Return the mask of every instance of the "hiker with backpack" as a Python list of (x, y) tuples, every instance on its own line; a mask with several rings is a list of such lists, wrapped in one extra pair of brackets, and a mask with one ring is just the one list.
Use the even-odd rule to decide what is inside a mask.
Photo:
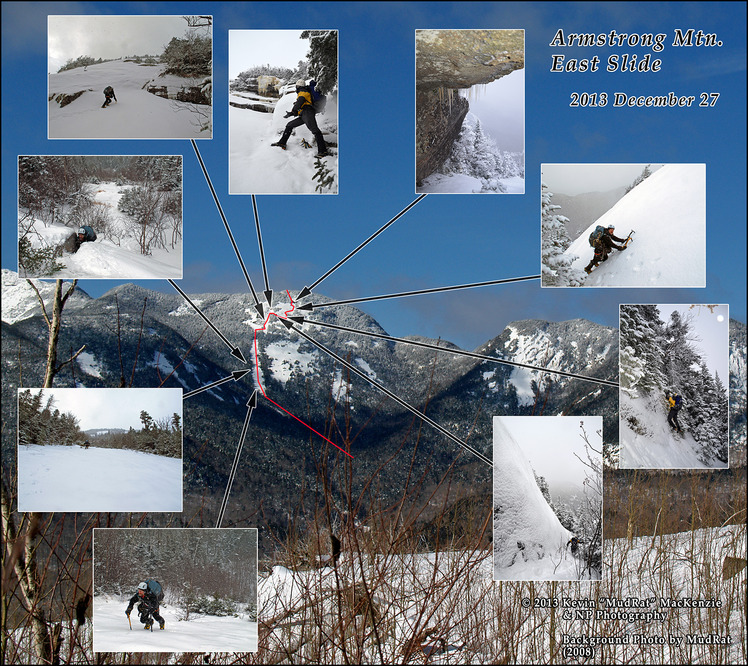
[(105, 101), (101, 108), (106, 108), (111, 102), (113, 98), (116, 103), (117, 101), (113, 88), (111, 86), (107, 86), (103, 92), (105, 96)]
[(606, 227), (598, 225), (590, 235), (589, 240), (590, 244), (594, 249), (594, 255), (591, 261), (584, 269), (587, 274), (590, 274), (593, 268), (598, 266), (600, 262), (606, 261), (612, 248), (621, 251), (626, 250), (626, 245), (617, 245), (614, 243), (625, 243), (626, 239), (620, 238), (614, 235), (615, 226), (611, 224)]
[(150, 630), (155, 620), (159, 622), (160, 629), (164, 631), (165, 625), (165, 620), (159, 613), (159, 606), (160, 602), (163, 598), (163, 591), (160, 585), (155, 581), (143, 582), (139, 584), (136, 593), (130, 600), (125, 613), (129, 618), (131, 611), (137, 602), (140, 622), (144, 624), (144, 629)]
[(297, 98), (291, 110), (283, 117), (295, 117), (288, 122), (279, 141), (271, 144), (285, 150), (287, 142), (295, 128), (305, 124), (317, 141), (317, 157), (323, 157), (328, 155), (327, 147), (321, 131), (318, 128), (315, 116), (317, 112), (315, 105), (315, 95), (320, 96), (316, 89), (316, 81), (312, 80), (309, 85), (303, 79), (296, 82), (296, 90)]
[(670, 427), (678, 433), (682, 433), (682, 430), (678, 422), (678, 413), (684, 404), (682, 398), (678, 393), (667, 391), (666, 394), (666, 398), (669, 409), (667, 420)]
[(80, 227), (78, 231), (78, 240), (80, 244), (87, 242), (93, 242), (97, 240), (97, 235), (93, 229), (89, 225), (85, 225)]

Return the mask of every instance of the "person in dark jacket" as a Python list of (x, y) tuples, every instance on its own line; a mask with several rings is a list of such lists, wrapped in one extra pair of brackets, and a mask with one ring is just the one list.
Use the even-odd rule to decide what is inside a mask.
[(317, 157), (323, 157), (328, 155), (326, 143), (320, 130), (317, 125), (315, 116), (316, 112), (314, 108), (312, 89), (308, 86), (304, 80), (298, 80), (296, 86), (297, 98), (291, 110), (283, 117), (295, 117), (286, 126), (280, 140), (270, 145), (274, 145), (286, 150), (286, 144), (294, 129), (302, 125), (306, 125), (316, 139), (317, 145)]
[(598, 266), (600, 262), (606, 261), (612, 248), (621, 251), (626, 249), (626, 245), (616, 245), (616, 243), (624, 243), (626, 239), (620, 238), (614, 235), (615, 225), (609, 225), (596, 244), (594, 248), (594, 254), (593, 258), (588, 265), (584, 268), (585, 272), (589, 274), (594, 267)]
[(138, 586), (137, 592), (130, 600), (125, 613), (128, 617), (137, 602), (140, 622), (144, 624), (144, 629), (148, 630), (153, 626), (154, 619), (159, 622), (160, 629), (164, 630), (165, 624), (165, 620), (159, 614), (159, 601), (155, 594), (150, 590), (145, 582), (141, 582)]
[(93, 229), (87, 225), (79, 228), (78, 233), (78, 239), (79, 243), (88, 242), (92, 242), (97, 240), (97, 236)]
[(667, 419), (668, 423), (672, 429), (679, 433), (683, 433), (677, 418), (683, 403), (681, 396), (676, 393), (672, 393), (668, 391), (666, 394), (666, 399), (669, 407), (669, 411)]
[(111, 86), (107, 86), (103, 92), (105, 96), (105, 101), (101, 108), (106, 108), (111, 102), (113, 98), (116, 103), (117, 101), (113, 88)]

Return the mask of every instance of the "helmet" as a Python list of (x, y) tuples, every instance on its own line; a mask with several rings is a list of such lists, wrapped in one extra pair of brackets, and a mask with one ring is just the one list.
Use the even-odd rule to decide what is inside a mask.
[(147, 586), (148, 587), (146, 582), (142, 582), (138, 585), (138, 589), (141, 590), (147, 590)]
[(86, 235), (86, 230), (82, 227), (78, 229), (78, 234)]
[(301, 79), (297, 81), (296, 86), (297, 87), (305, 87), (307, 84), (305, 80)]
[(609, 224), (608, 226), (607, 224), (607, 229), (615, 229), (615, 225), (611, 224)]

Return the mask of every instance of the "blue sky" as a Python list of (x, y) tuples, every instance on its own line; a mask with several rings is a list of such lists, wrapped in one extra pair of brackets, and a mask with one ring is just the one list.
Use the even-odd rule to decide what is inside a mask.
[[(539, 274), (540, 164), (549, 163), (707, 163), (707, 287), (703, 289), (544, 289), (535, 282), (361, 304), (393, 336), (417, 334), (444, 338), (472, 348), (499, 334), (509, 321), (530, 318), (562, 320), (582, 317), (617, 327), (619, 303), (728, 303), (731, 317), (746, 322), (746, 31), (745, 3), (406, 3), (244, 3), (116, 2), (40, 3), (2, 3), (2, 268), (16, 269), (16, 159), (19, 154), (184, 154), (185, 274), (180, 286), (188, 293), (246, 291), (245, 282), (189, 141), (47, 141), (47, 14), (212, 14), (214, 18), (214, 139), (197, 142), (256, 289), (264, 288), (250, 196), (228, 196), (227, 110), (229, 29), (339, 29), (340, 194), (333, 196), (261, 196), (257, 199), (271, 288), (298, 289), (314, 281), (414, 200), (414, 31), (418, 28), (523, 28), (526, 32), (526, 195), (430, 195), (316, 288), (316, 292), (341, 299)], [(672, 91), (679, 95), (721, 94), (713, 108), (569, 108), (572, 92), (625, 92), (632, 95), (665, 94)], [(664, 50), (657, 53), (646, 47), (549, 47), (558, 28), (568, 33), (667, 33)], [(605, 72), (607, 56), (626, 53), (662, 59), (660, 72)], [(601, 72), (550, 72), (553, 53), (569, 58), (601, 58)], [(672, 47), (676, 28), (716, 33), (722, 47)], [(114, 281), (82, 281), (81, 287), (95, 297), (118, 284)], [(144, 287), (175, 293), (165, 281), (148, 281)]]

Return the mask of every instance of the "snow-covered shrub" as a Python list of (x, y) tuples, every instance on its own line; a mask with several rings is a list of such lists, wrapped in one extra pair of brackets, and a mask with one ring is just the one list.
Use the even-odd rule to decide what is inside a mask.
[(327, 166), (323, 159), (318, 157), (315, 162), (315, 172), (311, 179), (317, 181), (317, 185), (315, 187), (315, 191), (321, 193), (330, 192), (335, 184), (335, 175)]
[(133, 232), (139, 244), (140, 252), (144, 255), (149, 255), (154, 247), (165, 247), (166, 241), (166, 216), (162, 206), (164, 195), (153, 188), (136, 186), (125, 190), (118, 204), (119, 210), (129, 216), (135, 225)]
[(219, 594), (213, 595), (204, 594), (198, 587), (192, 585), (188, 582), (183, 583), (183, 595), (179, 603), (182, 608), (184, 620), (189, 620), (189, 615), (194, 614), (209, 615), (221, 617), (238, 615), (239, 605), (235, 602), (227, 598), (223, 598)]

